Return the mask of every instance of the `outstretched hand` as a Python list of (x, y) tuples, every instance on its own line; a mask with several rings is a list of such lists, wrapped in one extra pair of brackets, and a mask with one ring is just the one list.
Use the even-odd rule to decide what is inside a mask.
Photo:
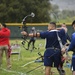
[(62, 55), (63, 54), (66, 52), (66, 48), (62, 48), (61, 51)]

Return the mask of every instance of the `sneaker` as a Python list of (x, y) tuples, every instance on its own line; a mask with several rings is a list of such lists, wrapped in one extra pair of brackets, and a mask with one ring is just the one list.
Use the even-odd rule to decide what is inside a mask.
[(38, 49), (35, 47), (33, 47), (33, 49)]
[(8, 67), (7, 65), (7, 70), (10, 70), (11, 69), (11, 65), (9, 65)]
[(60, 75), (66, 75), (64, 70), (61, 70)]
[(26, 50), (29, 50), (27, 47)]
[(59, 75), (66, 75), (64, 70), (58, 69)]

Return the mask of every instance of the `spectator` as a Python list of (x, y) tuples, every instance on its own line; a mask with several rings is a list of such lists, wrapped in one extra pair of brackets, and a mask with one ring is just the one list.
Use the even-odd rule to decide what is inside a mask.
[(56, 29), (59, 29), (57, 30), (64, 29), (66, 34), (66, 38), (70, 43), (71, 41), (71, 39), (68, 34), (68, 29), (65, 23), (61, 24), (61, 27)]
[(10, 61), (10, 51), (11, 53), (10, 49), (10, 45), (9, 41), (10, 35), (10, 30), (7, 28), (5, 23), (1, 23), (0, 26), (0, 67), (2, 64), (3, 52), (5, 52), (6, 56), (7, 65), (7, 69), (10, 69), (11, 66)]
[[(72, 75), (75, 75), (75, 32), (72, 34), (72, 36), (71, 43), (68, 49), (68, 51), (72, 51), (73, 52), (72, 59)], [(72, 25), (75, 31), (75, 21), (75, 19), (72, 23)]]
[[(36, 37), (32, 36), (34, 37), (31, 37), (28, 43), (28, 48), (25, 50), (28, 50), (30, 46), (31, 42), (32, 44), (32, 49), (36, 49), (35, 45)], [(35, 34), (36, 32), (35, 27), (32, 27), (31, 32), (29, 32)]]
[[(67, 45), (71, 42), (71, 38), (69, 36), (67, 32), (68, 32), (68, 31), (67, 27), (65, 23), (61, 24), (61, 27), (56, 29), (59, 30), (64, 29), (65, 30), (66, 40), (66, 45)], [(62, 60), (60, 64), (60, 65), (63, 70), (63, 65), (66, 59), (66, 64), (68, 64), (68, 58), (67, 60), (66, 56), (62, 55)], [(66, 52), (65, 52), (68, 57), (69, 58), (70, 58)], [(64, 70), (64, 72), (65, 72), (65, 71)]]

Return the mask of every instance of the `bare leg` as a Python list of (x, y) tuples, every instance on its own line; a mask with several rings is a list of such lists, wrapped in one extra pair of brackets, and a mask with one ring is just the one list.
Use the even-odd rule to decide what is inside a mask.
[(7, 69), (10, 69), (11, 67), (10, 61), (10, 57), (8, 55), (8, 50), (5, 50), (6, 57), (7, 65)]
[(51, 75), (53, 75), (53, 72), (51, 72)]
[(2, 62), (3, 52), (4, 51), (0, 50), (0, 68), (2, 64)]
[(75, 71), (74, 70), (72, 74), (75, 75)]
[(47, 66), (45, 68), (45, 75), (51, 75), (51, 67)]

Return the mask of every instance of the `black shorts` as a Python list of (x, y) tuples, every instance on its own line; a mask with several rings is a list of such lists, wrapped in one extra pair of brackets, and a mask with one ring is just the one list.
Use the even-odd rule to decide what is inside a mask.
[[(61, 51), (57, 50), (47, 50), (44, 55), (44, 66), (51, 66), (49, 67), (55, 66), (53, 67), (58, 67), (61, 61)], [(54, 66), (53, 64), (54, 62)]]

